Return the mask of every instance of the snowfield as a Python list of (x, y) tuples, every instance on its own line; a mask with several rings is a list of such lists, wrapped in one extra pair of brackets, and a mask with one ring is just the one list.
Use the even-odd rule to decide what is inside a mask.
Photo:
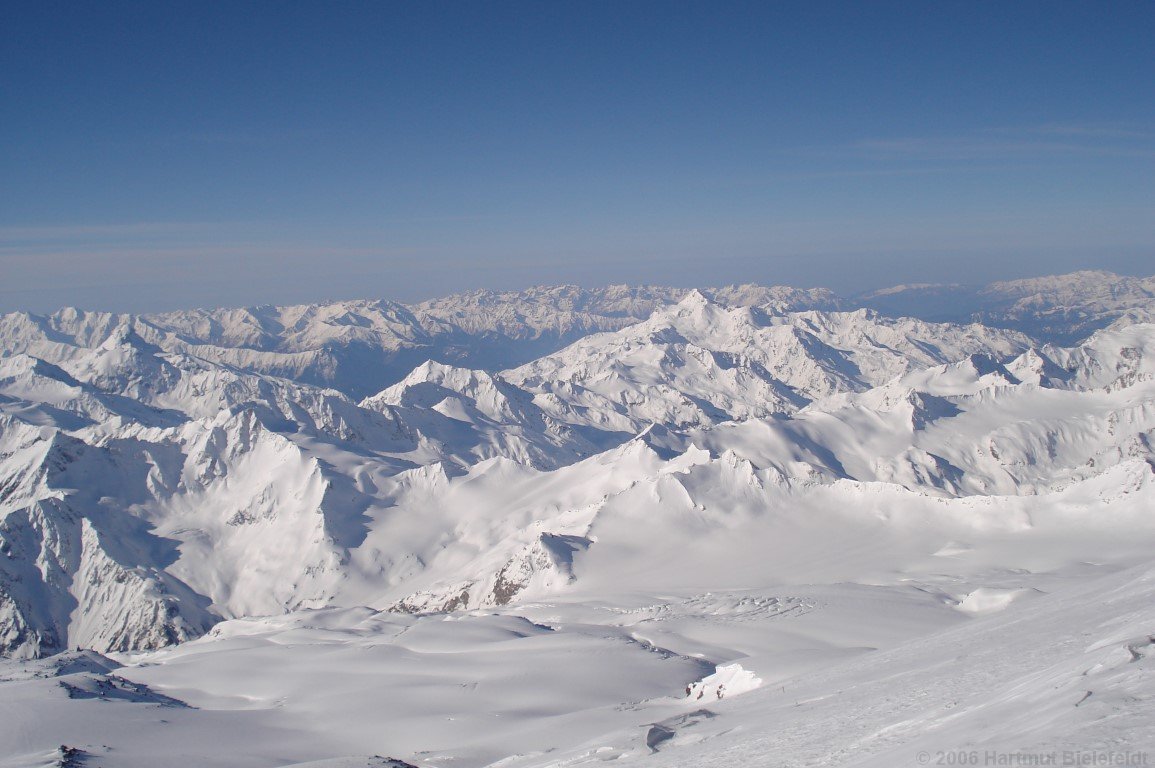
[[(907, 286), (855, 299), (790, 288), (542, 288), (516, 294), (473, 293), (409, 307), (382, 301), (136, 316), (74, 311), (0, 317), (0, 767), (31, 766), (443, 766), (523, 768), (639, 761), (648, 766), (1150, 765), (1155, 753), (1155, 331), (1151, 280), (1081, 273), (965, 290), (954, 286)], [(952, 317), (915, 310), (949, 296)], [(883, 314), (901, 306), (925, 318)]]

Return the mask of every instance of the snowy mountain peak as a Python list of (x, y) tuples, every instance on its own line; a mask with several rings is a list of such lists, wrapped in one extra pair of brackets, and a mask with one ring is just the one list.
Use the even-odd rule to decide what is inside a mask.
[(463, 368), (427, 360), (400, 382), (367, 399), (362, 404), (373, 409), (385, 406), (430, 408), (455, 395), (465, 398), (490, 418), (501, 421), (514, 419), (516, 410), (528, 404), (530, 397), (513, 386), (497, 379), (487, 372)]
[(106, 339), (97, 347), (102, 350), (110, 351), (120, 347), (128, 347), (152, 354), (161, 352), (160, 348), (147, 342), (138, 332), (134, 322), (127, 320), (115, 326), (108, 334)]
[(740, 322), (750, 316), (749, 308), (739, 308), (729, 309), (712, 300), (699, 290), (694, 289), (690, 291), (677, 303), (667, 308), (657, 310), (644, 325), (656, 329), (668, 327), (695, 339), (704, 335), (725, 333), (728, 327)]
[(682, 299), (678, 301), (677, 306), (685, 308), (704, 307), (714, 305), (715, 302), (711, 301), (700, 289), (695, 288), (689, 290)]

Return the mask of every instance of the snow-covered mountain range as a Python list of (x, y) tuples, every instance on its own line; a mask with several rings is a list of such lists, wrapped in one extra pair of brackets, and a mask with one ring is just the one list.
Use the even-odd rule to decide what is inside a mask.
[[(480, 291), (408, 305), (383, 300), (338, 302), (284, 307), (262, 306), (239, 309), (194, 310), (142, 315), (64, 309), (47, 316), (20, 312), (0, 316), (0, 350), (7, 354), (23, 352), (58, 364), (74, 347), (93, 348), (126, 327), (147, 343), (171, 353), (180, 352), (229, 367), (337, 389), (357, 399), (368, 396), (399, 380), (426, 360), (494, 371), (515, 367), (552, 353), (589, 334), (619, 330), (649, 318), (657, 309), (676, 303), (693, 289), (615, 286), (599, 289), (564, 286), (535, 288), (519, 292)], [(1068, 275), (995, 283), (980, 289), (957, 286), (903, 286), (845, 299), (827, 290), (749, 285), (699, 290), (710, 300), (726, 308), (751, 307), (773, 315), (810, 310), (829, 312), (873, 309), (887, 315), (966, 324), (978, 321), (994, 327), (1023, 331), (1042, 342), (1070, 343), (1126, 315), (1133, 321), (1150, 321), (1155, 313), (1155, 278), (1134, 278), (1103, 272), (1081, 272)]]
[(976, 321), (999, 327), (1014, 328), (1044, 340), (1060, 343), (1073, 343), (1116, 319), (1127, 317), (1132, 322), (1151, 322), (1155, 316), (1155, 278), (1122, 276), (1104, 271), (1084, 271), (1064, 275), (995, 282), (982, 287), (930, 284), (903, 285), (858, 296), (858, 303), (890, 314), (911, 315), (938, 321)]
[[(560, 765), (650, 755), (670, 765), (716, 759), (693, 745), (754, 723), (673, 700), (742, 694), (770, 713), (769, 687), (800, 685), (813, 669), (911, 644), (911, 658), (932, 667), (923, 639), (945, 631), (944, 647), (962, 647), (1023, 604), (1022, 644), (1043, 643), (1030, 627), (1053, 628), (1069, 589), (1074, 613), (1091, 617), (1111, 594), (1130, 601), (1126, 632), (1155, 633), (1149, 562), (1155, 541), (1155, 280), (1080, 273), (969, 288), (912, 286), (847, 300), (821, 289), (745, 286), (716, 289), (556, 287), (509, 293), (478, 292), (409, 306), (383, 301), (133, 315), (72, 310), (0, 316), (0, 655), (14, 659), (0, 681), (35, 712), (62, 689), (73, 703), (99, 697), (173, 710), (180, 747), (202, 765), (383, 764), (343, 755), (382, 753), (420, 764)], [(341, 694), (349, 669), (329, 653), (362, 655), (403, 691), (492, 685), (465, 714), (440, 693), (411, 727), (373, 736), (362, 691), (340, 705), (345, 751), (318, 741), (244, 753), (239, 732), (213, 722), (212, 710), (261, 710), (250, 724), (265, 738)], [(108, 765), (152, 765), (167, 737), (110, 728), (106, 741), (28, 723), (0, 732), (21, 744), (1, 766), (67, 764), (63, 746)], [(1095, 678), (1122, 718), (1155, 700), (1150, 647), (1116, 626), (1099, 639), (1136, 656), (1129, 677)], [(1113, 738), (1107, 710), (1076, 717), (1064, 711), (1030, 731)], [(882, 761), (899, 741), (866, 734), (837, 748)], [(260, 666), (330, 664), (318, 680), (303, 671), (287, 689)], [(541, 699), (519, 681), (518, 660), (564, 693)], [(420, 686), (409, 677), (403, 659), (443, 655)], [(795, 726), (795, 765), (819, 736)], [(1015, 727), (1005, 722), (989, 743), (1012, 745)], [(486, 708), (507, 714), (502, 728), (481, 718)], [(1031, 683), (1015, 696), (1044, 696), (1045, 685)], [(895, 724), (876, 712), (878, 735)], [(945, 696), (979, 695), (963, 684)], [(1074, 649), (1055, 664), (1080, 664)]]

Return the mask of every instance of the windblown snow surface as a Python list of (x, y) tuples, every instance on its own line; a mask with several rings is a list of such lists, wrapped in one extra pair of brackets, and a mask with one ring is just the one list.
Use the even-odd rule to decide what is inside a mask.
[[(977, 288), (907, 286), (850, 301), (824, 291), (746, 286), (695, 291), (661, 288), (543, 288), (516, 294), (474, 293), (415, 306), (368, 301), (133, 316), (75, 310), (0, 319), (0, 766), (431, 767), (628, 765), (675, 766), (1150, 765), (1155, 751), (1155, 331), (1150, 280), (1083, 273)], [(880, 313), (868, 305), (908, 304), (949, 294), (955, 324)]]

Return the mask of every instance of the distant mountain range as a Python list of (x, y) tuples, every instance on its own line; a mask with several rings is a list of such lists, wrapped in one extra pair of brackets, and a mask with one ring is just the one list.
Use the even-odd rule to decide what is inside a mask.
[[(170, 353), (180, 353), (241, 371), (268, 375), (339, 390), (354, 398), (363, 398), (397, 382), (426, 360), (492, 371), (515, 367), (552, 353), (588, 334), (619, 330), (647, 319), (657, 310), (680, 301), (690, 289), (614, 286), (596, 290), (561, 285), (516, 292), (479, 291), (408, 305), (382, 300), (351, 301), (285, 307), (263, 306), (235, 309), (194, 310), (142, 315), (64, 309), (47, 316), (20, 312), (0, 316), (0, 347), (6, 354), (25, 353), (60, 364), (78, 348), (96, 348), (117, 334), (132, 333), (144, 343)], [(1122, 277), (1105, 272), (1081, 272), (1068, 275), (995, 283), (979, 289), (947, 284), (900, 286), (846, 300), (827, 290), (747, 285), (701, 290), (701, 294), (724, 308), (751, 307), (771, 316), (801, 311), (838, 312), (871, 309), (890, 317), (910, 317), (934, 322), (973, 323), (1023, 332), (1039, 341), (1068, 344), (1127, 315), (1134, 322), (1151, 320), (1155, 305), (1155, 278)]]

